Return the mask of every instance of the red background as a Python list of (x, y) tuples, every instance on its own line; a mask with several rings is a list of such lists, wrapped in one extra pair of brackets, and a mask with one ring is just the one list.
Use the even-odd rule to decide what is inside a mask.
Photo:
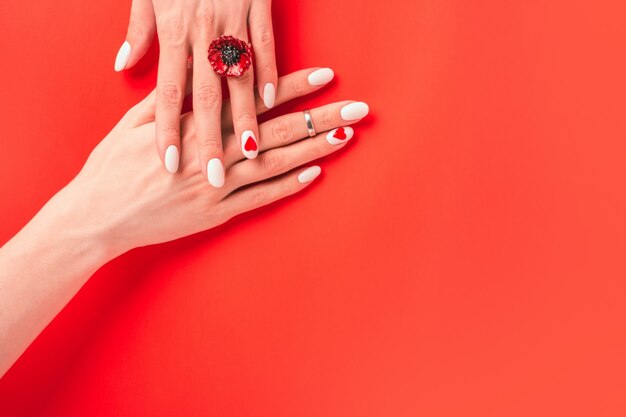
[[(311, 66), (332, 66), (338, 76), (327, 91), (282, 108), (296, 110), (340, 99), (367, 100), (373, 115), (356, 127), (357, 139), (342, 152), (321, 162), (325, 172), (320, 181), (301, 195), (244, 216), (221, 228), (172, 243), (133, 251), (102, 268), (0, 381), (0, 415), (267, 416), (617, 416), (626, 413), (625, 200), (626, 7), (623, 1), (522, 1), (276, 0), (274, 10), (280, 74)], [(0, 188), (2, 195), (0, 242), (5, 242), (78, 170), (90, 151), (126, 111), (155, 85), (157, 47), (137, 69), (123, 75), (112, 72), (115, 55), (124, 37), (130, 1), (3, 1), (0, 6), (1, 106)]]

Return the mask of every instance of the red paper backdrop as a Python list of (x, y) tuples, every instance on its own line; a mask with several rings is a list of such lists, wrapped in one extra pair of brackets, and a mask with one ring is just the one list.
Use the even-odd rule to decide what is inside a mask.
[[(133, 251), (101, 269), (0, 381), (0, 415), (5, 416), (347, 416), (622, 416), (626, 411), (625, 253), (626, 106), (625, 3), (621, 1), (452, 1), (276, 0), (274, 10), (280, 74), (311, 66), (332, 66), (338, 77), (327, 91), (283, 108), (290, 111), (341, 99), (366, 100), (373, 115), (356, 127), (357, 139), (342, 152), (322, 162), (324, 177), (302, 195), (244, 216), (223, 227), (173, 243)], [(77, 171), (93, 147), (128, 109), (154, 86), (156, 48), (138, 69), (126, 74), (113, 73), (113, 60), (125, 33), (130, 1), (37, 1), (3, 0), (0, 6), (1, 106), (0, 188), (2, 195), (0, 242), (5, 242)]]

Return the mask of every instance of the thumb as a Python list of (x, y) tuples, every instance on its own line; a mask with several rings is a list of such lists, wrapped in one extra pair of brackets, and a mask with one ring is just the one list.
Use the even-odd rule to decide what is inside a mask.
[(114, 68), (118, 72), (133, 66), (143, 57), (149, 48), (153, 40), (156, 29), (156, 24), (154, 11), (151, 0), (133, 0), (131, 10), (128, 29), (125, 41), (120, 48), (116, 57)]

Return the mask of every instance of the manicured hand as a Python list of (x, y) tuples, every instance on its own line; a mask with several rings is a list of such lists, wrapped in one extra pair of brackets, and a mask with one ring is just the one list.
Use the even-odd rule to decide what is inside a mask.
[[(153, 93), (129, 111), (92, 153), (83, 169), (66, 192), (74, 196), (71, 203), (65, 202), (64, 206), (72, 206), (72, 221), (96, 228), (112, 257), (136, 247), (172, 240), (217, 226), (236, 215), (273, 202), (304, 189), (321, 171), (318, 166), (303, 167), (308, 163), (343, 148), (355, 133), (349, 125), (358, 121), (368, 113), (367, 104), (359, 102), (343, 101), (311, 109), (311, 115), (318, 134), (310, 139), (302, 112), (282, 115), (259, 125), (260, 142), (257, 159), (247, 159), (242, 154), (238, 134), (234, 132), (229, 110), (234, 103), (225, 102), (225, 115), (220, 121), (224, 143), (223, 170), (209, 166), (209, 174), (224, 184), (219, 188), (206, 187), (206, 181), (196, 162), (195, 148), (197, 122), (195, 113), (187, 113), (181, 118), (183, 151), (181, 155), (179, 174), (174, 177), (163, 171), (159, 160), (153, 152), (148, 152), (153, 143), (155, 108), (159, 109), (157, 94)], [(276, 104), (316, 91), (324, 84), (320, 80), (330, 81), (328, 69), (310, 69), (296, 72), (278, 80), (276, 95)], [(256, 96), (254, 114), (260, 114), (266, 110), (263, 100)]]
[[(242, 156), (239, 137), (234, 134), (229, 102), (225, 102), (225, 116), (220, 120), (224, 145), (224, 168), (212, 173), (224, 185), (220, 188), (206, 187), (206, 176), (197, 168), (195, 117), (191, 112), (182, 117), (182, 151), (178, 175), (174, 177), (164, 171), (160, 159), (153, 153), (155, 111), (158, 107), (157, 94), (153, 92), (139, 104), (130, 110), (90, 155), (82, 170), (71, 182), (48, 201), (23, 229), (0, 249), (0, 377), (97, 269), (110, 260), (132, 248), (172, 240), (211, 228), (240, 213), (253, 209), (302, 190), (321, 173), (319, 166), (303, 166), (311, 161), (342, 148), (353, 137), (353, 130), (348, 125), (361, 119), (369, 112), (366, 103), (344, 101), (312, 109), (310, 114), (320, 134), (310, 138), (302, 112), (280, 116), (260, 125), (260, 136), (264, 139), (258, 149), (259, 157), (251, 160)], [(320, 89), (322, 79), (330, 80), (328, 69), (309, 69), (279, 79), (276, 95), (277, 104)], [(267, 108), (257, 96), (255, 106), (258, 114)]]
[[(232, 36), (245, 42), (251, 41), (254, 52), (254, 67), (238, 77), (226, 77), (231, 99), (231, 108), (235, 135), (240, 143), (239, 152), (249, 158), (257, 157), (259, 143), (259, 134), (255, 108), (254, 75), (255, 70), (259, 95), (265, 110), (275, 105), (277, 78), (270, 0), (133, 0), (126, 39), (119, 51), (115, 63), (115, 70), (120, 71), (131, 67), (137, 63), (146, 52), (153, 40), (154, 34), (158, 34), (160, 49), (156, 95), (155, 124), (157, 152), (168, 172), (173, 173), (179, 171), (179, 159), (181, 154), (180, 115), (185, 89), (189, 56), (193, 57), (193, 93), (197, 156), (201, 170), (211, 185), (217, 188), (223, 187), (224, 156), (221, 123), (222, 93), (220, 76), (213, 69), (208, 59), (208, 51), (211, 41), (223, 35)], [(240, 52), (234, 51), (228, 58), (236, 60)]]

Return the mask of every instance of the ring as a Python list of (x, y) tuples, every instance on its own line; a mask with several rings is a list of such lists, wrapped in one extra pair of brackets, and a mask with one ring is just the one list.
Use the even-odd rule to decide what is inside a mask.
[(252, 47), (251, 43), (238, 39), (232, 36), (222, 35), (211, 42), (208, 51), (208, 59), (214, 71), (222, 77), (240, 77), (248, 70), (252, 63), (253, 55)]
[(307, 128), (309, 137), (313, 137), (317, 134), (315, 129), (311, 115), (309, 110), (304, 110), (303, 112), (306, 123)]

